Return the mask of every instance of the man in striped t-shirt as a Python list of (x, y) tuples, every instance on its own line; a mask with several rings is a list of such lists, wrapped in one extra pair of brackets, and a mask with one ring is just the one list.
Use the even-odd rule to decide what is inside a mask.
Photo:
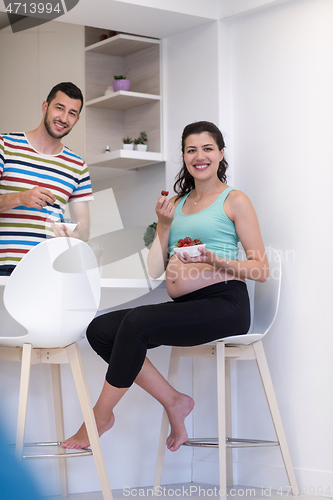
[[(83, 97), (80, 89), (70, 82), (63, 82), (54, 87), (42, 105), (43, 118), (37, 129), (26, 133), (16, 133), (0, 135), (0, 275), (9, 274), (21, 258), (33, 247), (48, 237), (59, 236), (71, 236), (87, 241), (89, 234), (89, 206), (88, 201), (93, 199), (90, 178), (87, 166), (83, 160), (62, 144), (61, 139), (68, 134), (78, 121), (83, 104)], [(62, 219), (67, 202), (69, 202), (70, 216), (78, 224), (73, 233), (65, 225), (56, 226), (53, 221)]]

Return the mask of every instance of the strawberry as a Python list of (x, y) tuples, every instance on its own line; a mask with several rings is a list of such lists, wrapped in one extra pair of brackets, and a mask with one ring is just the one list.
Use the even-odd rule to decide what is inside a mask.
[(181, 247), (186, 247), (190, 246), (203, 244), (201, 240), (199, 239), (192, 240), (190, 237), (186, 237), (183, 239), (179, 239), (176, 245), (176, 247), (180, 248)]
[(162, 196), (168, 196), (169, 195), (169, 191), (162, 190), (161, 193)]

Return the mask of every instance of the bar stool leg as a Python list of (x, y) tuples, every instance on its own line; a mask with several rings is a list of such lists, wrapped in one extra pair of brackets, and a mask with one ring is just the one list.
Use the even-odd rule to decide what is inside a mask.
[(281, 418), (269, 370), (262, 342), (262, 340), (253, 344), (253, 349), (255, 353), (257, 364), (262, 381), (268, 404), (271, 414), (276, 433), (280, 446), (280, 448), (286, 471), (292, 491), (293, 495), (298, 495), (299, 493), (296, 478), (293, 467)]
[(104, 500), (113, 500), (101, 446), (95, 419), (89, 394), (78, 344), (74, 343), (66, 348), (74, 379), (87, 431), (100, 483)]
[(32, 348), (32, 344), (23, 344), (20, 383), (19, 403), (18, 410), (17, 432), (16, 436), (16, 440), (15, 455), (18, 460), (22, 460), (26, 422), (27, 413), (28, 397), (30, 378), (31, 370)]
[[(57, 442), (63, 442), (65, 438), (64, 424), (63, 409), (63, 403), (61, 383), (61, 379), (60, 364), (50, 364), (53, 395), (54, 407), (56, 430), (56, 436)], [(59, 459), (60, 485), (61, 483), (61, 496), (66, 497), (68, 496), (68, 486), (67, 463), (66, 459)]]
[[(225, 374), (226, 394), (225, 392), (226, 410), (225, 416), (226, 422), (226, 436), (231, 438), (232, 434), (232, 427), (231, 404), (231, 391), (230, 368), (230, 359), (225, 359)], [(232, 452), (232, 448), (226, 448), (226, 468), (227, 486), (233, 486), (233, 469)]]
[(217, 373), (217, 387), (218, 409), (218, 427), (219, 449), (219, 464), (220, 486), (220, 496), (221, 500), (225, 500), (227, 497), (226, 456), (226, 427), (225, 414), (226, 410), (225, 389), (225, 347), (223, 342), (217, 342), (216, 347)]

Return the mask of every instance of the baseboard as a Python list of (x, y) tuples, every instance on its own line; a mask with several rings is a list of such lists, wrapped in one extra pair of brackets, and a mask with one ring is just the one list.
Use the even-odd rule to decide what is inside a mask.
[[(262, 496), (270, 496), (269, 489), (273, 491), (288, 491), (289, 486), (287, 476), (283, 466), (270, 465), (259, 463), (240, 461), (235, 461), (233, 466), (234, 484), (266, 489)], [(301, 494), (311, 496), (316, 496), (333, 497), (333, 472), (307, 469), (295, 468), (295, 473), (299, 489)], [(193, 481), (217, 485), (219, 484), (219, 477), (218, 462), (213, 461), (193, 460)]]
[[(272, 490), (283, 490), (288, 491), (289, 486), (287, 476), (283, 466), (269, 465), (256, 463), (242, 462), (237, 462), (233, 464), (236, 471), (238, 484), (244, 484), (248, 486), (253, 486), (265, 488), (272, 488)], [(295, 468), (295, 473), (300, 493), (304, 495), (317, 496), (333, 497), (333, 472), (299, 468)]]

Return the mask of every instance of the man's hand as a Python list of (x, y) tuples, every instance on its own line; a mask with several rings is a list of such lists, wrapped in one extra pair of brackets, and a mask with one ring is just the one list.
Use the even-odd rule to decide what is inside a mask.
[[(56, 237), (77, 237), (74, 233), (74, 231), (71, 231), (66, 225), (66, 223), (59, 225), (61, 224), (56, 224), (53, 222), (51, 222), (51, 226), (53, 230)], [(79, 223), (78, 223), (79, 225), (81, 224)]]
[(12, 192), (14, 193), (2, 194), (0, 196), (0, 214), (19, 206), (24, 206), (28, 208), (42, 209), (48, 204), (53, 205), (57, 198), (47, 189), (39, 186), (35, 186), (34, 188), (22, 191)]
[(30, 208), (36, 208), (40, 209), (45, 207), (48, 204), (53, 205), (57, 198), (52, 194), (52, 192), (45, 188), (38, 186), (31, 189), (21, 192), (20, 195), (21, 205)]

